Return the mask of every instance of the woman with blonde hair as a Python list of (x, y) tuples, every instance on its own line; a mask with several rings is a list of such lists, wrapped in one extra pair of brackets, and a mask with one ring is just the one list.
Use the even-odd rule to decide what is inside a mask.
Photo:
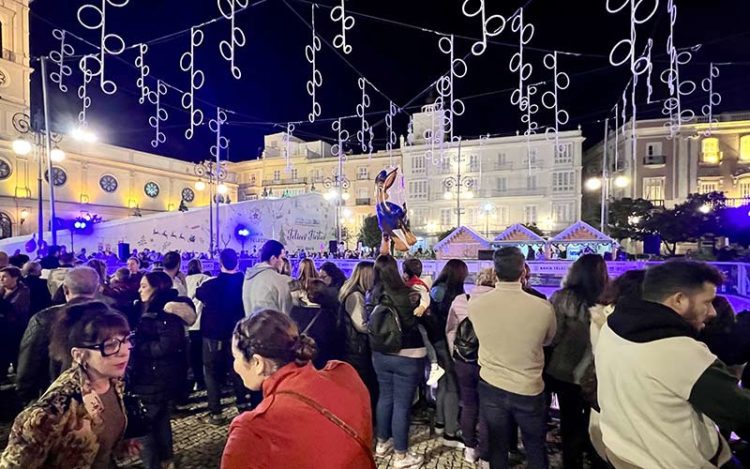
[(343, 355), (342, 359), (354, 367), (370, 392), (373, 416), (378, 395), (378, 383), (372, 363), (372, 358), (368, 340), (367, 321), (367, 315), (365, 305), (365, 293), (372, 288), (374, 279), (373, 261), (361, 261), (355, 267), (349, 279), (345, 282), (340, 291), (339, 298), (341, 306), (339, 310), (339, 323), (342, 327), (344, 339)]
[[(446, 336), (453, 361), (459, 389), (460, 403), (462, 410), (459, 421), (465, 445), (465, 460), (470, 463), (475, 463), (478, 459), (489, 460), (489, 445), (487, 428), (485, 422), (479, 416), (479, 401), (478, 388), (480, 368), (478, 362), (478, 341), (468, 318), (468, 307), (470, 299), (475, 298), (494, 289), (497, 278), (494, 268), (484, 268), (477, 274), (476, 285), (471, 294), (458, 295), (451, 304), (448, 315), (446, 327)], [(479, 423), (479, 432), (476, 431)]]
[(297, 278), (290, 282), (290, 289), (294, 303), (298, 305), (303, 305), (309, 303), (309, 300), (307, 296), (307, 291), (310, 280), (317, 279), (319, 276), (315, 265), (312, 259), (306, 258), (300, 261), (297, 270)]

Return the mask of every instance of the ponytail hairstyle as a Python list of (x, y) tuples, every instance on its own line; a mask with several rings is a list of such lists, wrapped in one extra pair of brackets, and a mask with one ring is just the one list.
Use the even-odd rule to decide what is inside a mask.
[(263, 310), (237, 323), (233, 335), (237, 347), (246, 361), (250, 361), (252, 356), (256, 354), (274, 363), (276, 370), (292, 362), (300, 366), (307, 364), (317, 354), (317, 348), (314, 340), (306, 335), (299, 333), (296, 323), (287, 315), (273, 310)]
[(127, 320), (124, 316), (110, 308), (102, 302), (93, 301), (63, 307), (57, 315), (52, 331), (50, 346), (50, 356), (63, 364), (70, 363), (71, 357), (71, 349), (75, 347), (92, 346), (117, 336), (126, 336), (131, 332)]

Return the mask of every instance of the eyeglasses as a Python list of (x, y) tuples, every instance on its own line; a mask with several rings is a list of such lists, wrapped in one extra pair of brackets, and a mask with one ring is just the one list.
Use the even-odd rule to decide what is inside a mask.
[(98, 344), (80, 346), (79, 348), (94, 350), (99, 350), (102, 356), (106, 357), (118, 354), (120, 351), (123, 344), (128, 343), (129, 350), (132, 350), (135, 344), (135, 334), (131, 331), (124, 339), (112, 338)]

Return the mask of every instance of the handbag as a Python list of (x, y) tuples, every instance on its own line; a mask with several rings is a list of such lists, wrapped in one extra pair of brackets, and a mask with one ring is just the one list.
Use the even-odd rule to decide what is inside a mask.
[(363, 440), (353, 428), (330, 411), (312, 399), (294, 391), (277, 391), (274, 395), (287, 395), (296, 399), (314, 409), (343, 431), (350, 437), (357, 442), (369, 460), (370, 467), (374, 469), (376, 467), (371, 446)]
[(146, 407), (138, 396), (127, 391), (123, 396), (123, 403), (127, 417), (127, 424), (124, 436), (124, 439), (128, 439), (142, 437), (151, 432), (153, 426), (152, 419)]

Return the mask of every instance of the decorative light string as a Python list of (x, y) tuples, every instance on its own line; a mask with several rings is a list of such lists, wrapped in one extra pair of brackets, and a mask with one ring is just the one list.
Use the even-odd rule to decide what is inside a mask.
[(558, 72), (558, 56), (556, 51), (554, 54), (548, 54), (544, 56), (543, 63), (545, 67), (553, 73), (553, 80), (552, 91), (547, 91), (542, 94), (541, 100), (543, 107), (554, 112), (554, 126), (548, 126), (545, 130), (545, 137), (549, 140), (554, 140), (555, 144), (554, 154), (557, 155), (563, 150), (559, 142), (559, 127), (567, 124), (569, 120), (569, 115), (567, 111), (559, 108), (559, 102), (558, 95), (559, 91), (567, 89), (570, 84), (570, 78), (568, 74), (564, 72)]
[(453, 133), (454, 127), (454, 117), (463, 115), (465, 111), (465, 105), (461, 99), (454, 98), (454, 79), (465, 77), (468, 70), (466, 62), (461, 58), (455, 58), (454, 51), (455, 42), (453, 36), (442, 36), (438, 42), (439, 49), (444, 54), (448, 55), (450, 59), (450, 68), (448, 72), (437, 80), (435, 87), (438, 94), (438, 100), (444, 112), (440, 114), (442, 122), (442, 126), (450, 141), (454, 141)]
[(82, 73), (82, 83), (78, 89), (78, 96), (81, 101), (81, 110), (78, 115), (79, 127), (87, 127), (87, 111), (91, 104), (91, 98), (88, 94), (88, 85), (93, 79), (94, 75), (91, 71), (88, 64), (88, 60), (95, 60), (97, 56), (91, 55), (86, 55), (81, 58), (79, 62), (79, 68)]
[(511, 18), (511, 30), (519, 35), (518, 50), (511, 58), (509, 65), (510, 71), (518, 74), (518, 87), (511, 95), (511, 104), (518, 106), (521, 109), (524, 97), (524, 91), (527, 90), (525, 83), (530, 77), (533, 71), (533, 66), (529, 63), (524, 63), (524, 46), (530, 43), (535, 31), (533, 24), (524, 24), (524, 19), (523, 15), (524, 9), (520, 8), (516, 14)]
[(195, 91), (201, 89), (205, 82), (205, 76), (202, 70), (196, 70), (195, 65), (195, 49), (203, 43), (204, 38), (204, 34), (202, 30), (193, 28), (191, 30), (189, 51), (183, 53), (180, 59), (180, 66), (181, 70), (189, 74), (190, 85), (189, 90), (183, 94), (181, 101), (182, 107), (189, 112), (189, 126), (185, 133), (185, 138), (189, 140), (193, 138), (195, 128), (203, 123), (204, 118), (203, 111), (195, 108)]
[[(385, 118), (386, 125), (387, 129), (386, 150), (389, 156), (389, 166), (392, 167), (394, 166), (393, 150), (397, 142), (397, 137), (393, 125), (393, 119), (399, 111), (398, 107), (391, 101), (389, 104), (389, 111)], [(412, 125), (410, 119), (410, 127)]]
[(235, 20), (238, 7), (243, 10), (248, 7), (249, 0), (217, 0), (217, 5), (222, 17), (226, 19), (230, 22), (230, 39), (221, 41), (219, 45), (219, 51), (223, 58), (230, 63), (230, 69), (232, 74), (235, 79), (241, 79), (241, 71), (239, 67), (235, 65), (235, 48), (240, 48), (245, 46), (246, 42), (246, 37), (241, 28), (235, 25)]
[(57, 83), (60, 90), (64, 93), (68, 91), (68, 87), (64, 83), (64, 78), (72, 75), (72, 68), (64, 63), (66, 57), (72, 56), (75, 52), (74, 47), (66, 42), (66, 31), (62, 29), (54, 29), (52, 33), (54, 38), (58, 39), (60, 42), (60, 46), (59, 50), (52, 50), (49, 55), (50, 60), (58, 66), (58, 70), (50, 73), (50, 79), (53, 83)]
[[(502, 33), (506, 25), (506, 20), (503, 16), (498, 14), (492, 15), (488, 18), (486, 17), (485, 0), (478, 0), (478, 4), (476, 10), (469, 11), (469, 7), (473, 0), (464, 0), (462, 7), (463, 15), (469, 18), (480, 16), (482, 26), (481, 39), (475, 42), (472, 46), (471, 51), (473, 55), (478, 56), (482, 55), (486, 50), (488, 41), (488, 37), (495, 37)], [(490, 28), (493, 21), (498, 23), (495, 28)]]
[(345, 5), (345, 0), (341, 0), (339, 5), (333, 8), (331, 11), (330, 17), (332, 21), (341, 23), (341, 32), (334, 37), (333, 43), (334, 47), (341, 49), (343, 53), (348, 55), (352, 50), (352, 46), (347, 43), (346, 36), (346, 32), (354, 27), (355, 21), (354, 17), (346, 14)]
[(286, 164), (285, 166), (285, 170), (287, 173), (291, 171), (292, 167), (291, 160), (292, 155), (291, 144), (293, 133), (295, 129), (295, 125), (292, 123), (287, 123), (286, 130), (282, 135), (282, 142), (284, 145), (284, 156)]
[[(143, 105), (149, 95), (150, 90), (146, 82), (146, 78), (150, 72), (150, 67), (145, 64), (145, 55), (148, 50), (148, 45), (144, 43), (140, 43), (138, 49), (138, 55), (135, 60), (134, 64), (138, 68), (140, 76), (136, 81), (136, 83), (140, 90), (141, 94), (138, 102)], [(161, 81), (157, 80), (157, 86)]]
[(368, 82), (363, 76), (358, 79), (358, 86), (361, 91), (361, 101), (356, 107), (356, 114), (360, 119), (360, 130), (357, 131), (357, 139), (363, 152), (372, 153), (373, 149), (373, 132), (366, 118), (366, 110), (371, 106), (371, 101), (369, 96), (366, 91)]
[(149, 91), (147, 99), (153, 104), (155, 105), (155, 112), (153, 116), (149, 117), (148, 123), (155, 131), (155, 135), (151, 142), (151, 146), (155, 148), (166, 142), (166, 134), (161, 129), (161, 123), (166, 121), (169, 118), (167, 110), (161, 106), (161, 97), (166, 95), (168, 91), (167, 87), (161, 80), (157, 80), (157, 85), (155, 90)]
[(521, 117), (521, 121), (527, 125), (527, 128), (524, 132), (527, 143), (527, 151), (528, 171), (531, 172), (532, 168), (531, 135), (536, 134), (538, 127), (538, 123), (533, 120), (533, 116), (538, 112), (539, 106), (531, 101), (532, 97), (536, 95), (538, 88), (534, 85), (527, 85), (526, 94), (523, 99), (521, 105), (521, 109), (524, 113)]
[(337, 142), (332, 145), (332, 154), (336, 156), (340, 161), (346, 159), (346, 155), (344, 151), (343, 146), (344, 142), (348, 141), (350, 136), (349, 132), (343, 128), (342, 122), (342, 118), (338, 118), (337, 120), (333, 121), (332, 125), (332, 129), (336, 134), (337, 138)]
[(721, 102), (721, 95), (717, 92), (714, 91), (713, 83), (714, 78), (718, 78), (720, 74), (719, 69), (714, 63), (710, 63), (708, 77), (703, 79), (701, 83), (702, 89), (707, 92), (708, 98), (707, 104), (702, 106), (702, 113), (707, 122), (708, 126), (704, 132), (704, 136), (710, 136), (717, 125), (718, 121), (714, 116), (714, 106), (718, 106)]
[(308, 116), (309, 123), (314, 123), (316, 119), (321, 115), (321, 106), (316, 97), (316, 92), (317, 88), (322, 87), (323, 79), (321, 72), (317, 69), (316, 55), (321, 49), (321, 42), (317, 34), (315, 27), (315, 14), (316, 4), (312, 4), (311, 8), (312, 38), (311, 44), (305, 47), (305, 56), (307, 60), (312, 66), (312, 74), (311, 79), (307, 81), (306, 88), (308, 94), (312, 99), (312, 109)]
[(229, 140), (221, 134), (222, 127), (227, 121), (227, 113), (221, 108), (217, 106), (216, 113), (216, 117), (209, 120), (209, 129), (216, 135), (216, 143), (210, 147), (210, 154), (219, 161), (221, 158), (221, 151), (227, 149), (229, 145)]
[[(114, 33), (106, 33), (106, 9), (107, 5), (116, 8), (122, 8), (128, 4), (130, 0), (102, 0), (100, 8), (92, 4), (87, 4), (80, 7), (77, 12), (78, 21), (82, 27), (91, 30), (100, 30), (99, 56), (91, 56), (98, 65), (93, 70), (89, 69), (92, 76), (98, 76), (102, 92), (109, 95), (115, 94), (117, 90), (117, 85), (111, 80), (106, 79), (105, 72), (105, 55), (108, 54), (114, 56), (120, 55), (125, 49), (125, 43), (122, 37)], [(88, 22), (83, 19), (87, 15), (100, 18), (97, 21), (91, 22), (91, 16)]]
[(669, 67), (662, 72), (660, 80), (668, 86), (670, 96), (664, 103), (662, 112), (665, 116), (669, 116), (669, 121), (665, 124), (670, 132), (670, 138), (674, 138), (680, 130), (682, 125), (691, 121), (695, 118), (695, 112), (690, 109), (682, 109), (682, 97), (692, 94), (696, 88), (695, 82), (690, 80), (680, 81), (680, 66), (688, 64), (692, 58), (692, 54), (689, 50), (678, 51), (675, 45), (675, 35), (674, 31), (677, 17), (677, 7), (672, 0), (667, 0), (667, 8), (670, 18), (670, 33), (667, 40), (666, 51), (670, 58)]

